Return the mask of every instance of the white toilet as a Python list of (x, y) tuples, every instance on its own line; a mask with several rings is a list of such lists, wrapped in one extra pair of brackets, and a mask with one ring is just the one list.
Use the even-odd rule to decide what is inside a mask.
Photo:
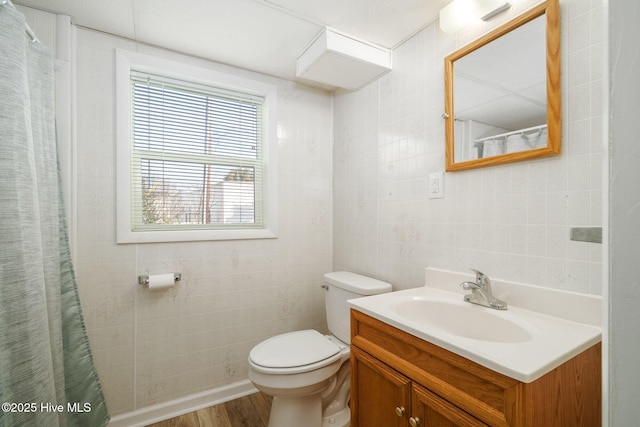
[(258, 390), (273, 397), (269, 427), (349, 427), (350, 411), (348, 405), (350, 394), (350, 370), (349, 366), (350, 348), (350, 315), (347, 300), (364, 296), (389, 292), (393, 289), (389, 283), (348, 272), (333, 272), (324, 275), (326, 293), (325, 300), (328, 329), (333, 334), (325, 336), (314, 330), (296, 331), (275, 336), (260, 343), (251, 350), (249, 357), (249, 378)]

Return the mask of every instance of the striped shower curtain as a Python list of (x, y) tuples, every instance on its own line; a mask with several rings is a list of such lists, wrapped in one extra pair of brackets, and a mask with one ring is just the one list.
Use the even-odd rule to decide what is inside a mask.
[(70, 253), (59, 182), (55, 134), (54, 87), (54, 62), (50, 50), (27, 36), (25, 19), (8, 0), (0, 1), (0, 405), (0, 426), (105, 426), (109, 419), (100, 383), (95, 370), (80, 306)]

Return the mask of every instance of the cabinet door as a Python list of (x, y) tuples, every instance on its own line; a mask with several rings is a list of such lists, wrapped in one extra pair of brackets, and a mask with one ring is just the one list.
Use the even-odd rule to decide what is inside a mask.
[(435, 426), (440, 427), (489, 427), (488, 425), (430, 391), (416, 384), (413, 384), (412, 395), (412, 409), (411, 416), (415, 421), (411, 425), (415, 423), (419, 427)]
[(411, 383), (409, 379), (356, 347), (352, 346), (351, 351), (351, 423), (352, 427), (404, 427), (408, 425), (408, 416), (411, 410), (410, 403)]

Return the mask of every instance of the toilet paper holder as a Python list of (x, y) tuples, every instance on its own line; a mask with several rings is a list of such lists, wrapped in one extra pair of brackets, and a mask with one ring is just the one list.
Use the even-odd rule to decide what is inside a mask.
[[(149, 276), (148, 274), (146, 275), (139, 275), (138, 278), (138, 283), (141, 285), (148, 286), (149, 282)], [(181, 280), (181, 273), (177, 272), (173, 272), (174, 277), (174, 281), (178, 281)]]

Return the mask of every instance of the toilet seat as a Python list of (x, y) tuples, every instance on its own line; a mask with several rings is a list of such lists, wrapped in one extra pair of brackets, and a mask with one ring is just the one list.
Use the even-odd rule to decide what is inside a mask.
[(307, 372), (322, 368), (340, 359), (342, 349), (332, 341), (315, 330), (303, 330), (283, 334), (267, 339), (254, 347), (250, 352), (249, 360), (256, 371), (272, 374), (294, 374)]

